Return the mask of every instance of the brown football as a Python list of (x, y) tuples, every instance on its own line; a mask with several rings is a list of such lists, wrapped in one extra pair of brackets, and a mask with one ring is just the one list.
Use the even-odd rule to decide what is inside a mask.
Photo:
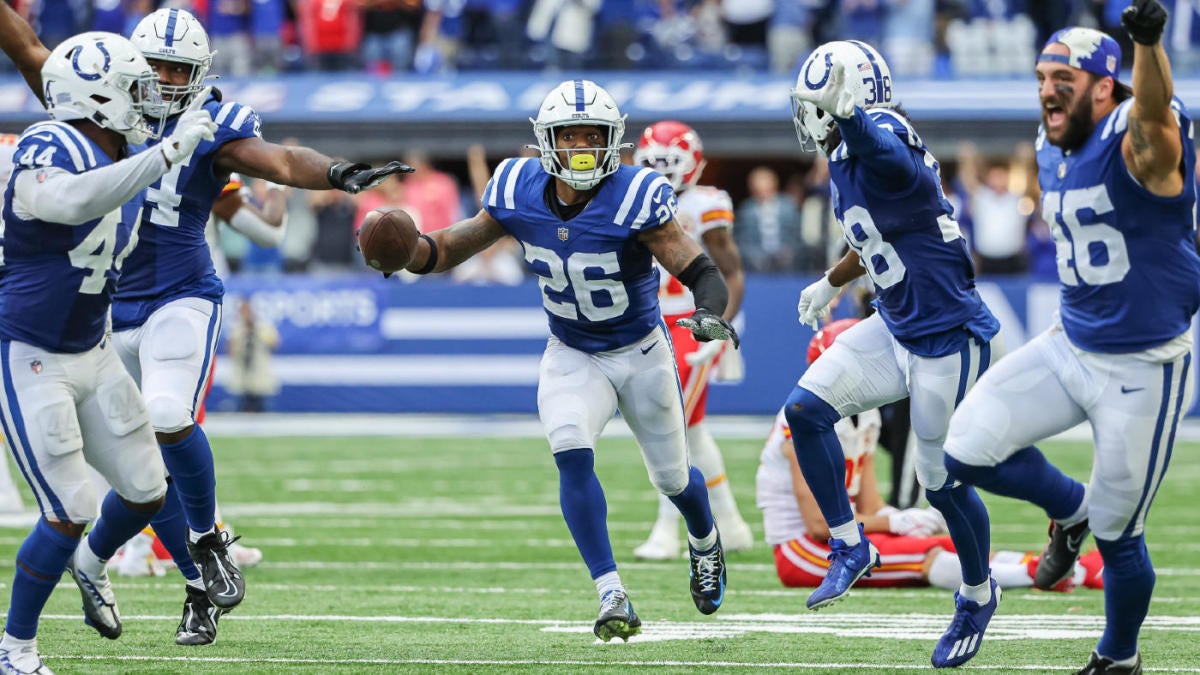
[(420, 233), (411, 216), (401, 209), (394, 207), (380, 207), (369, 212), (364, 218), (363, 223), (357, 233), (358, 245), (364, 259), (369, 267), (385, 273), (391, 273), (401, 270), (411, 261), (416, 249)]

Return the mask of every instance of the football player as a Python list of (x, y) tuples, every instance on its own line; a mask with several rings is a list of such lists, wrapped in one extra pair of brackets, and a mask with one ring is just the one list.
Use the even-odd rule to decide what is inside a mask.
[[(733, 225), (733, 205), (728, 193), (719, 188), (697, 185), (705, 164), (701, 139), (691, 127), (678, 121), (660, 121), (646, 128), (639, 139), (634, 156), (635, 163), (655, 169), (667, 177), (677, 195), (679, 226), (701, 245), (720, 270), (729, 288), (730, 299), (723, 317), (732, 322), (738, 313), (744, 293), (744, 278), (740, 255), (731, 233)], [(696, 309), (691, 291), (671, 274), (660, 269), (659, 302), (670, 333), (684, 396), (689, 460), (706, 478), (711, 503), (726, 552), (747, 550), (753, 545), (753, 534), (739, 512), (726, 472), (720, 449), (704, 423), (709, 383), (717, 362), (724, 357), (726, 343), (721, 341), (698, 342), (687, 329), (676, 325), (677, 320), (691, 315)], [(668, 498), (660, 494), (658, 516), (647, 540), (634, 550), (636, 558), (651, 560), (676, 559), (679, 555), (679, 512)]]
[[(49, 674), (38, 653), (36, 637), (40, 613), (64, 570), (69, 571), (81, 590), (86, 621), (105, 637), (116, 640), (123, 628), (103, 560), (143, 528), (163, 503), (167, 489), (164, 463), (156, 445), (144, 401), (107, 335), (107, 319), (120, 268), (137, 243), (139, 210), (147, 187), (189, 159), (200, 142), (213, 139), (217, 124), (197, 105), (185, 110), (170, 134), (155, 149), (129, 157), (127, 145), (144, 142), (152, 132), (142, 114), (159, 100), (156, 75), (133, 43), (112, 33), (90, 32), (64, 40), (45, 60), (41, 73), (50, 120), (32, 125), (19, 138), (3, 204), (4, 229), (0, 241), (4, 271), (0, 279), (0, 367), (5, 396), (0, 422), (20, 468), (36, 498), (42, 515), (18, 551), (5, 631), (0, 641), (0, 671)], [(95, 518), (98, 500), (88, 473), (89, 463), (113, 486), (87, 539), (80, 541), (86, 524)]]
[[(1059, 314), (1051, 328), (996, 364), (954, 415), (947, 444), (946, 465), (956, 479), (1041, 506), (1051, 518), (1050, 536), (1037, 573), (1037, 585), (1045, 587), (1067, 575), (1091, 529), (1104, 561), (1106, 628), (1081, 675), (1142, 673), (1138, 636), (1149, 607), (1156, 576), (1144, 540), (1145, 519), (1168, 465), (1179, 420), (1188, 407), (1193, 318), (1200, 304), (1200, 259), (1195, 251), (1195, 156), (1192, 120), (1182, 102), (1174, 97), (1170, 66), (1160, 41), (1168, 14), (1156, 0), (1137, 0), (1122, 12), (1122, 23), (1134, 42), (1132, 89), (1118, 80), (1121, 49), (1114, 39), (1092, 28), (1067, 28), (1054, 33), (1042, 49), (1036, 67), (1043, 121), (1036, 142), (1042, 213), (1056, 241), (1061, 294)], [(1032, 444), (1085, 421), (1091, 422), (1095, 458), (1088, 484), (1080, 483), (1053, 466)]]
[[(859, 584), (874, 587), (933, 586), (954, 590), (961, 584), (960, 564), (949, 536), (938, 536), (945, 530), (945, 521), (935, 508), (898, 509), (886, 505), (878, 490), (874, 467), (881, 423), (879, 411), (871, 409), (838, 421), (834, 426), (845, 457), (847, 492), (852, 501), (855, 519), (862, 524), (879, 550), (881, 565)], [(777, 575), (785, 587), (816, 587), (829, 570), (829, 529), (795, 459), (790, 430), (781, 409), (762, 452), (756, 480), (758, 505), (762, 512), (767, 544), (773, 546)], [(1003, 551), (991, 553), (991, 574), (1005, 587), (1030, 587), (1039, 558), (1029, 553)], [(1100, 553), (1094, 551), (1082, 557), (1074, 572), (1052, 589), (1066, 592), (1078, 585), (1102, 589)], [(807, 351), (810, 366), (833, 342), (837, 336), (860, 320), (843, 318), (824, 327), (814, 336)]]
[[(352, 193), (373, 187), (390, 175), (412, 170), (398, 161), (376, 169), (364, 164), (335, 160), (308, 148), (272, 144), (261, 139), (259, 116), (252, 108), (221, 99), (219, 92), (203, 86), (212, 60), (208, 37), (198, 20), (186, 10), (161, 8), (138, 22), (130, 38), (159, 75), (162, 100), (144, 110), (151, 124), (150, 147), (172, 132), (183, 111), (197, 99), (218, 125), (217, 137), (201, 145), (189, 163), (178, 164), (149, 188), (143, 208), (139, 243), (126, 265), (111, 309), (115, 348), (141, 388), (170, 477), (166, 506), (155, 516), (154, 527), (188, 582), (178, 644), (211, 644), (217, 631), (214, 617), (240, 603), (244, 596), (244, 578), (228, 552), (234, 537), (216, 527), (214, 458), (206, 435), (193, 420), (199, 397), (206, 387), (221, 321), (222, 284), (214, 270), (203, 232), (213, 204), (232, 172), (308, 189), (339, 189)], [(6, 5), (0, 8), (0, 47), (14, 62), (35, 93), (44, 96), (39, 70), (48, 52), (25, 21)]]
[(651, 483), (680, 509), (688, 529), (691, 593), (698, 610), (708, 615), (720, 609), (727, 577), (721, 541), (711, 513), (703, 474), (688, 464), (684, 409), (670, 339), (657, 299), (659, 281), (654, 259), (692, 291), (697, 311), (675, 322), (702, 341), (731, 340), (737, 347), (737, 333), (723, 317), (730, 293), (718, 268), (676, 221), (676, 200), (669, 180), (654, 170), (620, 163), (625, 121), (610, 94), (590, 80), (563, 81), (546, 96), (532, 122), (540, 158), (509, 158), (500, 163), (484, 191), (480, 212), (445, 229), (421, 235), (409, 271), (419, 274), (447, 271), (509, 233), (521, 244), (529, 270), (537, 275), (551, 333), (539, 370), (538, 409), (559, 474), (560, 502), (564, 518), (598, 591), (601, 606), (593, 631), (604, 641), (636, 635), (642, 627), (617, 571), (607, 530), (605, 497), (593, 467), (596, 439), (618, 409), (639, 442)]
[(820, 609), (844, 597), (852, 585), (879, 564), (879, 553), (856, 522), (846, 490), (844, 457), (834, 427), (839, 419), (909, 396), (917, 456), (917, 475), (929, 502), (945, 516), (961, 562), (963, 582), (955, 596), (955, 618), (935, 646), (931, 660), (935, 668), (963, 664), (978, 652), (985, 629), (999, 602), (1000, 590), (988, 571), (989, 525), (987, 510), (973, 489), (948, 479), (941, 456), (951, 412), (977, 377), (989, 366), (999, 324), (977, 293), (970, 255), (942, 188), (937, 162), (895, 102), (889, 66), (873, 47), (858, 41), (838, 41), (819, 46), (803, 64), (792, 95), (794, 123), (801, 143), (829, 157), (833, 210), (851, 250), (830, 270), (801, 293), (798, 308), (801, 323), (815, 324), (844, 285), (866, 273), (875, 285), (878, 312), (852, 327), (802, 377), (784, 406), (797, 458), (831, 533), (830, 571), (807, 601), (809, 609)]
[[(24, 504), (18, 488), (11, 474), (8, 461), (0, 461), (0, 513), (18, 514), (24, 512)], [(0, 184), (6, 184), (12, 172), (13, 166), (13, 153), (16, 147), (18, 136), (14, 134), (0, 134)]]

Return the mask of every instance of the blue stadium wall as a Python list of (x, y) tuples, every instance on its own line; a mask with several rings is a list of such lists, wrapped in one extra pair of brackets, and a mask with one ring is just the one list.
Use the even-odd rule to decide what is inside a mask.
[[(277, 412), (459, 413), (535, 413), (538, 364), (548, 333), (538, 287), (534, 280), (517, 287), (474, 287), (429, 277), (410, 284), (365, 273), (319, 278), (285, 276), (270, 278), (236, 277), (227, 282), (226, 321), (233, 322), (238, 301), (247, 296), (259, 315), (270, 319), (278, 327), (282, 341), (273, 365), (283, 387), (268, 407)], [(741, 384), (713, 386), (709, 406), (714, 413), (773, 415), (804, 370), (805, 351), (813, 331), (797, 323), (794, 306), (799, 293), (812, 277), (749, 276), (744, 307), (743, 354), (747, 371)], [(1058, 305), (1058, 284), (1011, 280), (981, 281), (980, 291), (1003, 324), (1006, 344), (1012, 349), (1046, 327)], [(223, 338), (210, 405), (213, 410), (232, 410), (235, 403), (225, 389), (232, 364)]]

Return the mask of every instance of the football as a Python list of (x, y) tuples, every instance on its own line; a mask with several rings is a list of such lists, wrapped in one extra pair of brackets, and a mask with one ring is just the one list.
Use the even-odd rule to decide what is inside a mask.
[(367, 265), (373, 269), (389, 274), (399, 271), (409, 264), (415, 252), (420, 233), (411, 216), (401, 209), (394, 207), (380, 207), (369, 212), (364, 218), (362, 225), (357, 232), (358, 246)]

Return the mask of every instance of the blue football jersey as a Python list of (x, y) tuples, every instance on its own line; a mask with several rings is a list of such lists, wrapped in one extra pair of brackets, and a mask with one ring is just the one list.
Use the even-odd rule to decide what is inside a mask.
[(591, 353), (626, 347), (647, 335), (661, 320), (658, 302), (659, 277), (650, 250), (637, 240), (640, 233), (675, 220), (676, 202), (674, 192), (666, 178), (651, 169), (621, 165), (617, 172), (604, 179), (590, 202), (578, 215), (564, 222), (545, 202), (546, 185), (553, 179), (535, 158), (505, 159), (498, 167), (483, 193), (483, 208), (522, 245), (528, 269), (538, 276), (551, 333), (568, 346)]
[(1159, 197), (1148, 192), (1131, 177), (1122, 157), (1121, 146), (1133, 100), (1126, 100), (1097, 124), (1084, 146), (1068, 153), (1046, 141), (1043, 130), (1039, 134), (1036, 145), (1042, 200), (1042, 213), (1054, 236), (1061, 292), (1061, 320), (1070, 341), (1085, 350), (1104, 353), (1139, 352), (1165, 343), (1186, 331), (1200, 304), (1200, 260), (1195, 249), (1195, 155), (1191, 118), (1178, 98), (1171, 103), (1179, 124), (1183, 150), (1183, 192), (1175, 197)]
[[(186, 163), (177, 164), (148, 189), (141, 220), (140, 242), (125, 266), (113, 304), (113, 328), (119, 330), (140, 326), (157, 307), (181, 297), (199, 297), (220, 301), (225, 290), (214, 269), (204, 233), (213, 203), (225, 185), (226, 176), (218, 176), (214, 169), (215, 154), (226, 142), (260, 135), (260, 118), (252, 108), (232, 102), (222, 103), (211, 97), (204, 106), (218, 125), (214, 140), (201, 142)], [(166, 121), (162, 136), (167, 138), (174, 129), (177, 118)]]
[(5, 188), (2, 225), (0, 229), (0, 337), (32, 344), (49, 351), (78, 353), (92, 348), (103, 339), (108, 312), (123, 260), (136, 245), (136, 224), (144, 193), (107, 215), (79, 225), (68, 225), (21, 218), (13, 211), (13, 193), (16, 177), (24, 172), (57, 168), (76, 174), (112, 164), (113, 160), (88, 138), (67, 123), (48, 121), (30, 126), (19, 138), (14, 157), (14, 170)]
[(880, 128), (895, 134), (923, 166), (910, 190), (896, 194), (875, 191), (859, 157), (850, 154), (843, 143), (829, 157), (834, 211), (850, 246), (858, 253), (876, 289), (876, 307), (893, 336), (912, 353), (933, 358), (958, 351), (969, 336), (985, 342), (997, 334), (999, 326), (975, 288), (973, 263), (949, 203), (942, 192), (938, 163), (903, 115), (889, 109), (872, 109), (866, 113)]

